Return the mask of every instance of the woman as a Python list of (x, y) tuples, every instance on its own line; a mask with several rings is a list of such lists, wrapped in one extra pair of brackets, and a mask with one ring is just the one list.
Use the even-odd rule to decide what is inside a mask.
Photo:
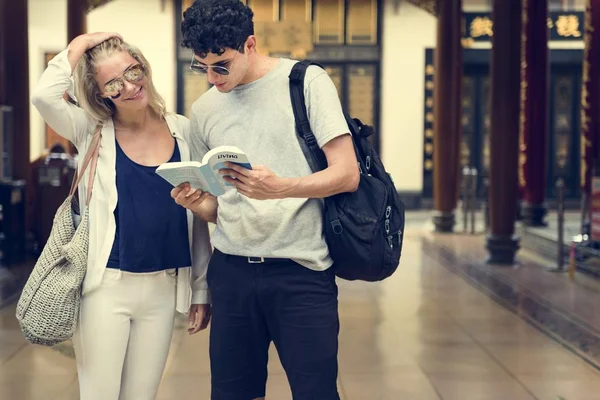
[[(155, 398), (168, 354), (173, 328), (175, 310), (189, 314), (189, 333), (193, 334), (207, 327), (210, 316), (205, 272), (211, 252), (207, 224), (174, 203), (170, 196), (171, 186), (154, 172), (157, 166), (167, 161), (188, 161), (190, 156), (188, 145), (189, 122), (184, 116), (166, 113), (164, 102), (153, 85), (150, 65), (138, 49), (126, 43), (115, 33), (93, 33), (76, 37), (64, 51), (51, 60), (34, 91), (32, 101), (51, 128), (74, 144), (82, 156), (86, 153), (92, 136), (101, 124), (101, 144), (89, 210), (90, 214), (88, 269), (83, 285), (79, 322), (74, 342), (82, 400), (149, 400)], [(74, 70), (75, 96), (82, 109), (62, 98), (70, 85)], [(86, 193), (84, 182), (79, 188), (79, 194)]]

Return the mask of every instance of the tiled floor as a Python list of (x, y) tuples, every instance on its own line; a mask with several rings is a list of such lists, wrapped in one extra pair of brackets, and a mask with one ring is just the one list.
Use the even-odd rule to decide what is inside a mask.
[[(420, 232), (406, 237), (401, 264), (396, 274), (383, 283), (373, 284), (339, 281), (341, 323), (339, 388), (343, 399), (385, 400), (532, 400), (589, 400), (600, 399), (600, 372), (567, 349), (482, 292), (431, 250), (431, 244), (422, 240)], [(21, 336), (14, 318), (14, 306), (0, 310), (0, 400), (65, 400), (78, 399), (76, 372), (71, 350), (67, 344), (51, 349), (28, 345)], [(188, 337), (180, 322), (173, 339), (171, 354), (158, 399), (209, 399), (210, 381), (206, 334)], [(275, 400), (291, 399), (285, 375), (273, 350), (271, 358), (268, 398)], [(585, 296), (600, 306), (600, 293), (588, 288)], [(553, 291), (562, 290), (563, 286), (552, 286)]]

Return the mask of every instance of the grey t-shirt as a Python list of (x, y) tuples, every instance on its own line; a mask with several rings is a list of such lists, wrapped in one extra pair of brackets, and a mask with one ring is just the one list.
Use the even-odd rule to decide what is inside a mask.
[[(277, 65), (261, 79), (235, 88), (232, 92), (223, 94), (213, 87), (192, 105), (191, 130), (191, 145), (192, 159), (201, 160), (205, 153), (216, 146), (229, 145), (236, 146), (246, 153), (251, 164), (264, 165), (281, 177), (301, 177), (312, 173), (298, 142), (289, 91), (289, 74), (296, 60), (280, 59)], [(212, 237), (212, 245), (223, 253), (235, 255), (282, 258), (289, 258), (310, 269), (325, 271), (332, 263), (323, 234), (322, 199), (293, 198), (270, 200), (253, 200), (232, 189), (218, 198), (217, 224)], [(312, 129), (321, 148), (334, 138), (348, 133), (349, 129), (343, 115), (336, 88), (327, 73), (319, 67), (311, 66), (307, 71), (304, 88), (307, 109)]]

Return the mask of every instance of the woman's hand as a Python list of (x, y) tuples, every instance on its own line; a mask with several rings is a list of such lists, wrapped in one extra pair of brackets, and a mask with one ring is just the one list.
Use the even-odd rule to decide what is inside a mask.
[(174, 188), (171, 192), (171, 196), (175, 201), (179, 205), (194, 212), (198, 212), (198, 207), (210, 194), (201, 190), (192, 188), (188, 183), (184, 183)]
[(195, 334), (202, 330), (206, 329), (210, 321), (211, 317), (211, 309), (210, 305), (206, 304), (193, 304), (190, 308), (188, 318), (188, 332), (191, 336)]
[(118, 38), (123, 41), (122, 37), (119, 33), (113, 32), (96, 32), (94, 33), (89, 33), (78, 36), (70, 42), (68, 56), (69, 61), (73, 70), (81, 57), (86, 51), (111, 38)]
[(218, 204), (217, 199), (208, 192), (192, 188), (188, 183), (184, 183), (171, 190), (171, 196), (177, 204), (193, 212), (196, 216), (205, 221), (215, 223), (217, 222), (217, 214)]
[(113, 32), (95, 32), (93, 33), (88, 33), (80, 35), (73, 39), (69, 45), (70, 48), (75, 47), (80, 47), (84, 48), (84, 51), (94, 47), (99, 44), (109, 39), (114, 38), (118, 38), (123, 41), (123, 37), (119, 33)]

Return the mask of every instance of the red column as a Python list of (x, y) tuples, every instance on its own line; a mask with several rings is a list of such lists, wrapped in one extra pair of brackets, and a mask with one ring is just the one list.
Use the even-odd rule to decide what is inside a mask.
[(6, 71), (7, 49), (7, 41), (8, 33), (5, 28), (4, 22), (5, 16), (7, 13), (8, 0), (0, 0), (0, 105), (4, 105), (6, 100), (7, 95), (6, 86)]
[(548, 77), (549, 73), (548, 54), (548, 29), (547, 25), (548, 7), (548, 0), (523, 0), (522, 18), (521, 79), (521, 103), (519, 149), (519, 182), (524, 201), (523, 208), (523, 221), (530, 226), (545, 226), (544, 218), (547, 211), (544, 204), (545, 194), (548, 124)]
[[(88, 0), (68, 0), (67, 7), (67, 43), (69, 43), (76, 37), (87, 32), (87, 14), (90, 8)], [(71, 154), (75, 154), (76, 150), (74, 145), (70, 141), (66, 150)], [(65, 99), (69, 99), (67, 94), (65, 94)]]
[(489, 195), (490, 217), (490, 233), (486, 239), (489, 256), (488, 262), (498, 264), (512, 264), (518, 247), (519, 239), (514, 236), (518, 189), (518, 168), (519, 124), (521, 21), (521, 0), (493, 0), (494, 34), (492, 38), (491, 69), (491, 89), (490, 180)]
[(591, 181), (595, 166), (596, 173), (600, 172), (597, 164), (600, 160), (599, 147), (600, 127), (599, 121), (600, 103), (599, 89), (600, 81), (600, 0), (586, 0), (585, 27), (584, 44), (585, 42), (581, 103), (581, 172), (582, 206), (582, 232), (589, 234), (589, 201), (591, 193)]
[(87, 22), (88, 0), (68, 0), (67, 5), (67, 44), (76, 37), (87, 32)]
[(28, 28), (27, 0), (0, 0), (0, 104), (12, 107), (13, 111), (13, 122), (14, 132), (12, 149), (8, 150), (12, 156), (13, 178), (29, 180), (30, 153), (29, 100)]
[(434, 90), (434, 188), (433, 192), (435, 213), (434, 218), (435, 230), (439, 232), (452, 232), (455, 224), (455, 211), (457, 203), (458, 193), (460, 134), (460, 119), (461, 113), (460, 88), (462, 84), (462, 53), (461, 36), (462, 0), (448, 0), (440, 3), (437, 24), (437, 40), (434, 63), (435, 67)]

